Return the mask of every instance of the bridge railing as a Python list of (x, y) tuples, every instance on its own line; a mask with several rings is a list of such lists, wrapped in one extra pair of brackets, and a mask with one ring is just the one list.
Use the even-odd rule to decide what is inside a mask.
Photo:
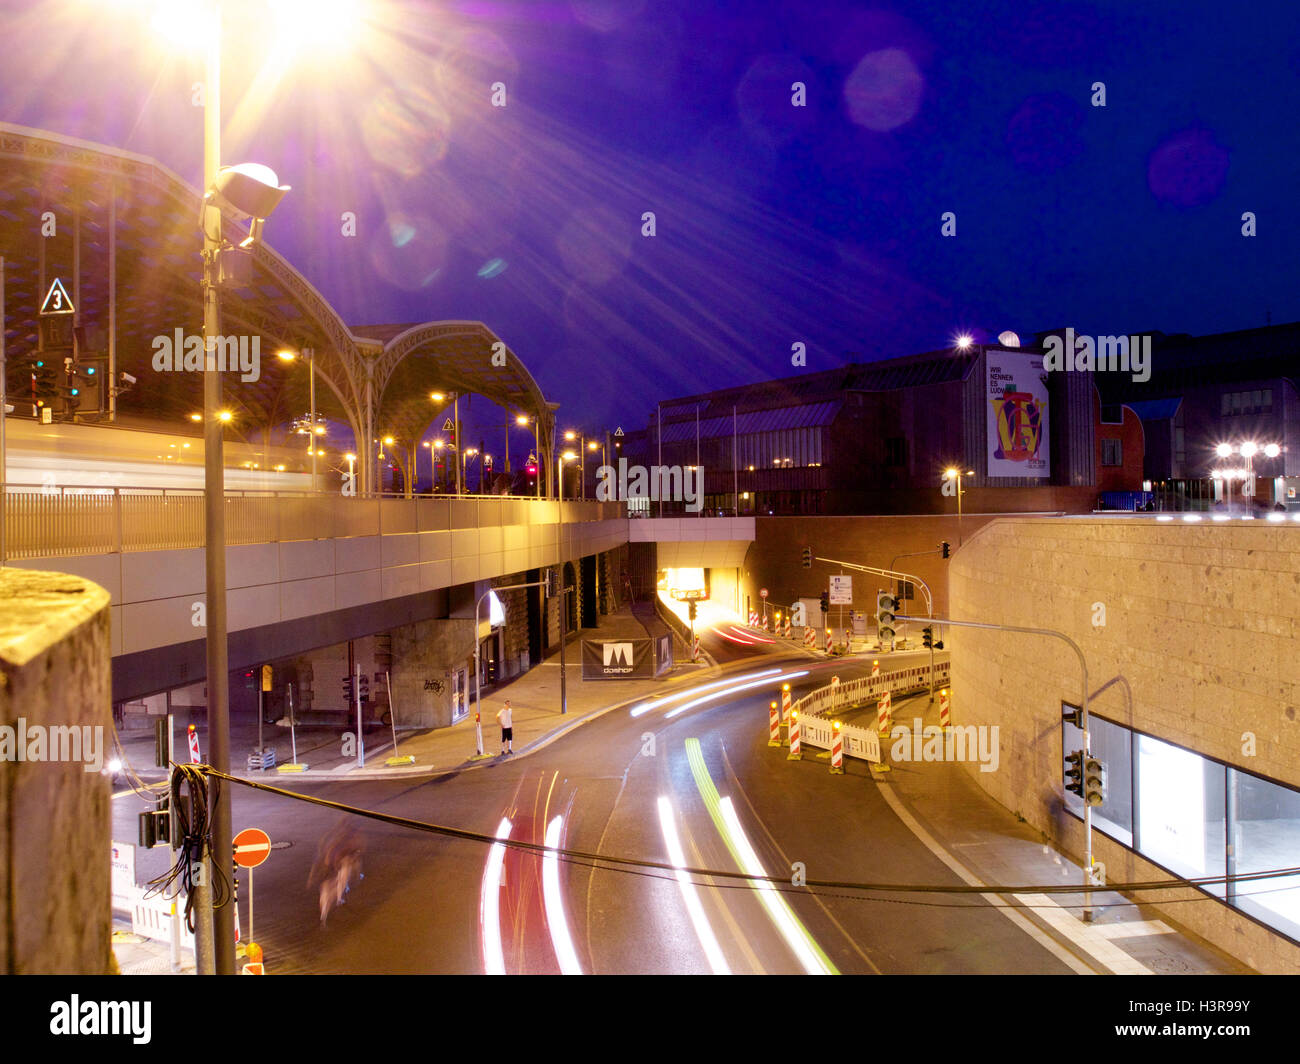
[[(611, 520), (625, 516), (622, 504), (509, 496), (346, 496), (330, 493), (284, 492), (239, 490), (225, 492), (226, 544), (235, 545), (497, 527)], [(12, 559), (202, 548), (205, 542), (204, 497), (202, 490), (116, 487), (48, 487), (9, 485), (4, 495), (4, 559)]]

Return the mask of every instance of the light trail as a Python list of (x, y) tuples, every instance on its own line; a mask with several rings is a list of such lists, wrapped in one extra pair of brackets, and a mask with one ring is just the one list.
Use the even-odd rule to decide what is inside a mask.
[(675, 825), (675, 811), (668, 796), (660, 796), (658, 803), (661, 827), (670, 860), (676, 869), (675, 873), (693, 926), (714, 975), (727, 975), (732, 974), (705, 914), (694, 883), (684, 869), (687, 865)]
[[(480, 917), (485, 973), (489, 975), (506, 975), (500, 925), (500, 900), (501, 878), (506, 847), (499, 842), (491, 845), (485, 865), (481, 886)], [(496, 839), (507, 839), (511, 830), (511, 821), (503, 816), (496, 833)]]
[(561, 847), (563, 816), (558, 816), (549, 823), (545, 837), (546, 852), (543, 857), (543, 896), (549, 930), (562, 975), (579, 975), (583, 974), (572, 939), (564, 908), (559, 876), (559, 863), (555, 850)]
[(795, 672), (781, 674), (771, 679), (760, 679), (749, 683), (733, 686), (727, 691), (717, 692), (697, 698), (678, 707), (665, 714), (665, 719), (670, 719), (687, 710), (727, 695), (765, 685), (776, 680), (785, 680), (808, 675), (808, 669)]
[(631, 716), (638, 717), (655, 708), (701, 692), (729, 685), (738, 679), (745, 679), (763, 676), (772, 676), (782, 671), (778, 666), (755, 673), (747, 673), (734, 677), (691, 688), (639, 705), (631, 710)]

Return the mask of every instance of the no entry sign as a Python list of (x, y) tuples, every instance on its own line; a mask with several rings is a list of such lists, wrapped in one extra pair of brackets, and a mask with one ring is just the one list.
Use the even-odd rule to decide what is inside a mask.
[(268, 835), (260, 829), (248, 828), (239, 832), (233, 839), (235, 862), (242, 867), (253, 868), (264, 862), (270, 854), (271, 842)]

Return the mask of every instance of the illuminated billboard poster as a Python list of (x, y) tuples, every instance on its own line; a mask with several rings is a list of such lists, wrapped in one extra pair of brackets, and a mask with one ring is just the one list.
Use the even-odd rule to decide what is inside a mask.
[(1042, 354), (990, 349), (986, 353), (986, 397), (987, 407), (988, 477), (1050, 477), (1047, 381)]

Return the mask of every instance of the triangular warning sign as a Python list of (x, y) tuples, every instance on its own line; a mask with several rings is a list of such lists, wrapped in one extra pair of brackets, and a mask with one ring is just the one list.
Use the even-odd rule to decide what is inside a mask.
[(623, 437), (624, 433), (620, 425), (614, 432), (614, 436), (619, 437)]
[(39, 313), (43, 315), (64, 314), (71, 314), (75, 312), (75, 308), (60, 279), (56, 277), (53, 282), (43, 302)]
[(454, 431), (454, 425), (453, 421), (450, 417), (445, 420), (443, 427), (443, 431), (451, 432)]

